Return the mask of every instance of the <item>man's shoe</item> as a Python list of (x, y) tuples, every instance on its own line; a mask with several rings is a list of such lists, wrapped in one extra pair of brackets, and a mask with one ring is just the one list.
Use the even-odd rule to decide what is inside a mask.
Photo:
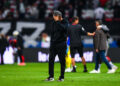
[(64, 71), (67, 72), (71, 72), (71, 68), (68, 68)]
[(119, 68), (116, 66), (114, 66), (111, 68), (117, 70)]
[(70, 72), (76, 72), (76, 67), (73, 67), (72, 71)]
[(49, 77), (44, 81), (54, 81), (54, 78), (53, 77)]
[(107, 73), (109, 74), (114, 73), (117, 71), (114, 69), (110, 69), (110, 71), (109, 69)]
[(88, 72), (87, 68), (86, 70), (85, 68), (83, 72)]
[(22, 62), (17, 65), (19, 66), (23, 66), (27, 65), (23, 62)]
[(100, 71), (98, 70), (94, 70), (90, 72), (88, 73), (100, 73)]
[(59, 82), (63, 82), (64, 80), (65, 79), (60, 77), (58, 80)]

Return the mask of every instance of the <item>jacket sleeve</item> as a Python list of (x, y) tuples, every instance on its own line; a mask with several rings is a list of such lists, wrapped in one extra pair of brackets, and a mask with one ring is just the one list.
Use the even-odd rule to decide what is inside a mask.
[(95, 37), (95, 49), (99, 49), (100, 39), (100, 34), (99, 30), (96, 30), (95, 34), (96, 32)]
[(105, 32), (109, 32), (109, 28), (105, 25), (101, 25), (101, 29)]
[(17, 41), (17, 47), (23, 48), (23, 38), (20, 36), (18, 36)]
[(63, 20), (63, 22), (58, 21), (56, 22), (58, 26), (59, 26), (65, 30), (68, 28), (69, 24), (67, 20)]
[(83, 34), (87, 34), (87, 32), (83, 26), (81, 29)]

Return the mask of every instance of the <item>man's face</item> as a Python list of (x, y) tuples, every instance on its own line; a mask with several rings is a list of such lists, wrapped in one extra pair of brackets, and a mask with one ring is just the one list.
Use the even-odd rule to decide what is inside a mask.
[(99, 22), (96, 21), (95, 24), (96, 22), (96, 27), (99, 26)]
[(57, 21), (59, 20), (59, 16), (54, 16), (53, 14), (53, 18), (56, 22)]
[(78, 18), (76, 21), (75, 19), (75, 23), (78, 24), (79, 22)]

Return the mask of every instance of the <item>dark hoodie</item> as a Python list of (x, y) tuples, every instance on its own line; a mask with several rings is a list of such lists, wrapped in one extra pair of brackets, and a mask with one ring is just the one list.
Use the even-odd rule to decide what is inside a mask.
[(53, 21), (51, 31), (51, 47), (57, 47), (66, 46), (67, 32), (68, 25), (68, 21), (64, 19), (61, 21)]

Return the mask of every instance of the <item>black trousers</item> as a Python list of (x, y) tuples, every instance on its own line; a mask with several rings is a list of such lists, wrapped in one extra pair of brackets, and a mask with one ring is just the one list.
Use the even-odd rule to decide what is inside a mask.
[(1, 60), (1, 64), (4, 64), (4, 60), (3, 57), (5, 50), (6, 49), (2, 49), (0, 50)]
[(55, 56), (58, 55), (61, 66), (61, 73), (60, 77), (63, 78), (64, 78), (65, 66), (65, 60), (66, 50), (66, 46), (62, 46), (64, 47), (58, 47), (50, 48), (50, 52), (49, 61), (49, 75), (50, 77), (54, 77), (54, 64)]
[(20, 62), (24, 62), (23, 51), (23, 49), (19, 49), (17, 52), (18, 55), (20, 59)]

